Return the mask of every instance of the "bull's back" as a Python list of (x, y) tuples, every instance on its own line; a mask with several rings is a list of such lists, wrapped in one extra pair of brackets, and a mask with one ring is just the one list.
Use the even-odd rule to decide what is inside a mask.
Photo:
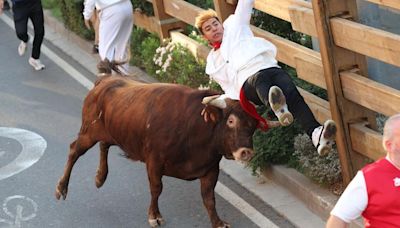
[[(145, 161), (148, 155), (145, 151), (164, 151), (165, 157), (171, 153), (178, 153), (183, 149), (181, 145), (186, 145), (190, 133), (200, 131), (204, 131), (205, 124), (200, 114), (203, 107), (201, 103), (203, 97), (216, 93), (208, 91), (200, 91), (181, 85), (160, 83), (146, 84), (119, 77), (110, 77), (99, 82), (94, 89), (93, 94), (97, 95), (97, 106), (98, 112), (102, 112), (102, 118), (105, 129), (113, 139), (124, 151), (133, 154), (128, 154), (132, 159)], [(175, 152), (168, 152), (170, 150)]]

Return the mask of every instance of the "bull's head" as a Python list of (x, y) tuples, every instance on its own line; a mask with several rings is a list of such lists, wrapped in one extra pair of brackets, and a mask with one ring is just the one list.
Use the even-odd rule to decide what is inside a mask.
[(253, 142), (252, 138), (257, 126), (258, 121), (249, 115), (243, 110), (238, 101), (227, 98), (223, 98), (220, 94), (215, 96), (207, 97), (204, 98), (202, 103), (206, 105), (202, 112), (203, 117), (206, 122), (212, 121), (217, 123), (217, 133), (222, 146), (221, 153), (228, 159), (234, 159), (240, 161), (247, 162), (254, 156), (253, 147)]

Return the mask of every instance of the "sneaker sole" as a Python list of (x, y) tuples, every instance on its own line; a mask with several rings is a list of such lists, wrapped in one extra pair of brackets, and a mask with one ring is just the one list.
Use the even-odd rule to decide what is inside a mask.
[(323, 137), (327, 139), (332, 140), (334, 139), (336, 135), (337, 129), (335, 122), (331, 120), (329, 120), (324, 124), (324, 128)]
[(283, 93), (279, 87), (275, 86), (272, 86), (269, 92), (269, 101), (271, 108), (274, 112), (275, 113), (281, 113), (281, 114), (278, 118), (282, 126), (286, 126), (290, 125), (293, 121), (293, 116), (288, 110), (286, 106), (285, 108), (286, 103), (286, 99)]
[[(326, 139), (330, 140), (334, 140), (336, 135), (337, 129), (335, 122), (331, 120), (329, 120), (324, 123), (323, 137)], [(333, 143), (331, 144), (326, 145), (318, 150), (319, 155), (321, 156), (325, 156), (331, 151)]]

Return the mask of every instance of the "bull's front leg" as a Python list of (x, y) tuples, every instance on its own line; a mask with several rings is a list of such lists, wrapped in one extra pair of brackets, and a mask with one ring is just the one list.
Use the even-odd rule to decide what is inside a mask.
[(200, 178), (201, 188), (201, 193), (203, 201), (204, 204), (206, 208), (213, 227), (214, 228), (229, 228), (230, 226), (229, 224), (221, 220), (218, 215), (216, 210), (215, 203), (215, 191), (214, 191), (216, 184), (218, 180), (219, 172), (219, 167), (218, 165), (212, 169), (204, 176)]
[(160, 195), (162, 191), (163, 186), (162, 181), (162, 174), (160, 168), (156, 168), (159, 167), (163, 167), (160, 165), (155, 165), (150, 162), (147, 164), (147, 170), (150, 187), (151, 197), (151, 201), (148, 213), (148, 221), (151, 227), (157, 227), (162, 225), (166, 223), (165, 222), (159, 210), (158, 201)]
[(104, 183), (107, 177), (108, 173), (108, 152), (111, 145), (105, 142), (100, 142), (100, 160), (99, 165), (97, 170), (96, 175), (95, 181), (97, 188), (100, 188)]

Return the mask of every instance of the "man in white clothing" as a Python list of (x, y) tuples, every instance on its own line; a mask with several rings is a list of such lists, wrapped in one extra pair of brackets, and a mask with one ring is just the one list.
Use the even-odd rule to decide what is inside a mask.
[(362, 215), (365, 222), (365, 227), (391, 228), (400, 227), (400, 113), (389, 118), (385, 124), (383, 136), (383, 146), (387, 153), (386, 157), (368, 165), (358, 172), (342, 194), (331, 213), (326, 226), (328, 228), (342, 228), (347, 227), (350, 222)]
[(251, 102), (257, 105), (270, 105), (275, 114), (283, 126), (287, 126), (293, 122), (293, 117), (299, 121), (305, 131), (311, 138), (319, 154), (323, 155), (329, 152), (334, 142), (336, 131), (336, 126), (333, 120), (328, 120), (322, 125), (318, 123), (288, 74), (280, 68), (275, 57), (277, 51), (275, 46), (271, 43), (261, 38), (255, 37), (250, 27), (250, 21), (254, 0), (239, 0), (234, 14), (229, 16), (222, 25), (214, 10), (208, 10), (201, 13), (197, 16), (195, 25), (203, 36), (213, 48), (210, 52), (207, 58), (206, 73), (219, 84), (229, 98), (240, 100), (243, 108), (258, 119), (257, 114), (254, 107), (250, 107)]
[(83, 15), (85, 20), (85, 24), (87, 25), (95, 10), (99, 10), (98, 21), (99, 19), (99, 44), (98, 50), (102, 62), (126, 62), (118, 69), (124, 74), (129, 74), (128, 69), (128, 54), (129, 42), (133, 26), (133, 9), (130, 0), (85, 0)]

